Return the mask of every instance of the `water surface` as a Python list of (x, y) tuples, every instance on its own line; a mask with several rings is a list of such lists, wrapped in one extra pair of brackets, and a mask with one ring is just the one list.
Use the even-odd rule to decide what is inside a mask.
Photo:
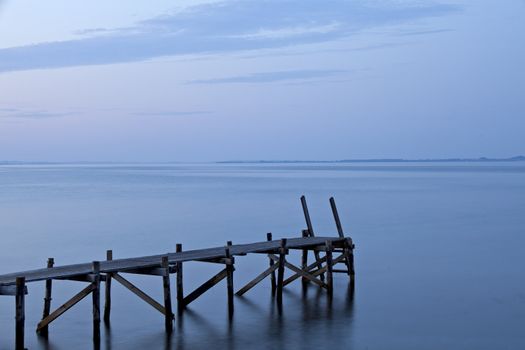
[[(107, 249), (113, 249), (116, 258), (173, 251), (177, 242), (186, 249), (223, 245), (228, 239), (238, 243), (262, 240), (270, 230), (276, 238), (298, 236), (305, 225), (298, 197), (306, 194), (315, 229), (319, 235), (332, 235), (336, 233), (327, 198), (336, 197), (344, 228), (355, 240), (357, 281), (354, 294), (349, 288), (347, 275), (335, 276), (335, 293), (332, 308), (327, 305), (325, 293), (312, 286), (304, 296), (299, 283), (288, 287), (284, 297), (284, 313), (279, 315), (270, 294), (269, 281), (265, 281), (241, 298), (236, 298), (234, 321), (228, 323), (225, 284), (220, 284), (193, 303), (183, 317), (176, 320), (174, 336), (165, 338), (162, 317), (158, 312), (115, 283), (111, 329), (103, 329), (102, 347), (109, 349), (223, 349), (336, 348), (361, 349), (525, 349), (525, 282), (522, 259), (525, 240), (525, 163), (477, 163), (397, 164), (321, 164), (237, 165), (233, 164), (127, 165), (34, 165), (0, 166), (0, 274), (45, 266), (48, 257), (54, 257), (57, 264), (103, 260)], [(91, 349), (91, 305), (88, 297), (52, 324), (48, 342), (33, 333), (42, 311), (43, 283), (30, 284), (26, 310), (26, 344), (31, 349)], [(14, 341), (14, 299), (3, 295), (0, 299), (0, 349), (11, 349)], [(268, 262), (262, 255), (236, 258), (235, 286), (241, 286), (265, 268)], [(194, 263), (185, 265), (185, 287), (188, 292), (220, 269), (215, 265)], [(54, 282), (54, 307), (84, 287), (81, 282)], [(160, 278), (131, 276), (131, 280), (161, 301), (162, 286)], [(301, 258), (295, 252), (288, 258), (298, 264)]]

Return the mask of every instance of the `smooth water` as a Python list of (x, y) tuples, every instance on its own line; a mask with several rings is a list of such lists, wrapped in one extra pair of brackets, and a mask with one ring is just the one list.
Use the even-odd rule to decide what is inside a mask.
[[(104, 260), (106, 249), (113, 249), (115, 258), (171, 252), (180, 241), (185, 249), (222, 245), (229, 239), (237, 243), (265, 240), (266, 232), (273, 232), (275, 238), (298, 236), (305, 226), (299, 196), (306, 194), (315, 229), (319, 235), (335, 235), (335, 228), (327, 198), (333, 195), (336, 199), (345, 231), (352, 236), (356, 244), (356, 287), (352, 294), (346, 275), (336, 274), (333, 305), (328, 307), (325, 293), (312, 286), (302, 295), (300, 282), (290, 285), (285, 294), (283, 315), (278, 315), (267, 280), (236, 301), (233, 322), (228, 322), (224, 281), (192, 304), (182, 318), (177, 318), (172, 338), (165, 337), (162, 315), (114, 282), (111, 329), (102, 329), (102, 347), (108, 349), (280, 349), (341, 348), (351, 349), (525, 349), (525, 278), (523, 258), (525, 239), (525, 163), (468, 163), (415, 164), (265, 165), (98, 165), (0, 166), (0, 273), (44, 267), (48, 257), (54, 257), (57, 264)], [(42, 312), (43, 283), (31, 283), (26, 301), (26, 342), (28, 349), (91, 349), (91, 301), (88, 297), (50, 325), (49, 341), (37, 337), (34, 331)], [(14, 342), (14, 298), (0, 295), (0, 349), (12, 349)], [(235, 284), (238, 288), (268, 266), (265, 256), (245, 256), (236, 259)], [(185, 288), (188, 292), (218, 271), (221, 267), (204, 263), (185, 264)], [(85, 283), (56, 281), (53, 286), (54, 308), (84, 287)], [(128, 278), (161, 301), (162, 283), (159, 277), (133, 275)], [(299, 263), (301, 257), (293, 252), (289, 261)]]

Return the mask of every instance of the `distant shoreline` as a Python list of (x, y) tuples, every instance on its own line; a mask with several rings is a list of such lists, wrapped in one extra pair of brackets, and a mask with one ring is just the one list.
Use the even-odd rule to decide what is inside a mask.
[(517, 157), (503, 158), (488, 158), (484, 157), (476, 158), (455, 158), (421, 159), (393, 159), (389, 158), (383, 159), (357, 159), (335, 160), (267, 160), (247, 161), (243, 160), (231, 161), (218, 161), (217, 164), (284, 164), (307, 163), (419, 163), (442, 162), (516, 162), (525, 161), (525, 156), (515, 156)]
[(182, 162), (178, 161), (162, 162), (141, 162), (99, 161), (101, 162), (87, 161), (56, 162), (44, 161), (0, 161), (0, 165), (65, 165), (70, 164), (85, 165), (108, 164), (106, 165), (117, 164), (304, 164), (308, 163), (312, 164), (316, 163), (321, 164), (359, 163), (423, 163), (444, 162), (448, 163), (453, 162), (525, 162), (525, 156), (517, 156), (508, 158), (488, 158), (484, 157), (476, 158), (458, 158), (414, 159), (391, 158), (379, 159), (355, 159), (333, 160), (236, 160), (220, 161), (198, 162)]

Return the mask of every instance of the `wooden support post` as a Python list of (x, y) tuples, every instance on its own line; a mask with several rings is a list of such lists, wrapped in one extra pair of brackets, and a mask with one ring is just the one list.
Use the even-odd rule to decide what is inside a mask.
[(25, 348), (24, 344), (25, 318), (25, 277), (16, 277), (16, 290), (15, 301), (16, 315), (15, 338), (15, 350), (24, 350)]
[[(270, 277), (271, 283), (271, 288), (272, 296), (274, 296), (276, 292), (276, 276), (275, 271), (274, 269), (271, 273)], [(272, 233), (267, 233), (267, 241), (272, 241)], [(271, 269), (274, 264), (274, 262), (270, 257), (269, 259), (269, 264)]]
[[(302, 251), (302, 255), (301, 268), (303, 271), (307, 272), (308, 262), (308, 249), (303, 249)], [(308, 230), (302, 230), (302, 237), (304, 238), (308, 237)], [(303, 287), (307, 285), (308, 281), (305, 277), (302, 277), (302, 283)]]
[(277, 290), (277, 301), (279, 306), (283, 305), (282, 304), (283, 283), (284, 279), (284, 270), (286, 261), (285, 256), (287, 252), (286, 245), (287, 240), (283, 238), (282, 240), (281, 238), (281, 244), (279, 250), (279, 259), (278, 263), (279, 265), (278, 269)]
[(168, 256), (163, 256), (161, 262), (161, 267), (165, 269), (165, 275), (161, 278), (163, 278), (164, 304), (165, 314), (165, 328), (166, 332), (170, 333), (173, 328), (173, 318), (174, 318), (172, 310), (171, 295), (170, 286), (169, 267), (169, 263)]
[[(301, 198), (301, 202), (305, 219), (310, 237), (314, 237), (315, 236), (312, 223), (311, 220), (308, 209), (305, 196), (303, 195)], [(314, 254), (316, 261), (320, 262), (320, 257), (319, 252), (314, 250)], [(325, 282), (324, 281), (324, 274), (321, 274), (320, 277), (321, 281)]]
[(327, 276), (326, 280), (328, 296), (330, 300), (331, 299), (333, 295), (333, 263), (332, 254), (333, 250), (332, 241), (328, 240), (327, 240), (325, 244), (326, 254), (326, 258)]
[[(353, 282), (355, 277), (354, 264), (353, 248), (354, 248), (350, 238), (350, 243), (345, 240), (344, 253), (346, 256), (345, 263), (347, 267), (347, 272), (350, 278), (351, 282)], [(344, 239), (344, 233), (338, 212), (335, 201), (335, 200), (332, 196), (330, 199), (330, 204), (336, 225), (339, 237)]]
[(230, 249), (232, 242), (228, 240), (225, 250), (225, 256), (227, 260), (226, 263), (227, 282), (228, 304), (228, 311), (230, 319), (233, 315), (234, 309), (234, 303), (233, 270), (234, 272), (233, 265), (234, 261), (231, 255)]
[[(42, 319), (45, 319), (50, 314), (52, 295), (52, 279), (47, 279), (45, 283), (45, 290), (44, 303), (43, 314)], [(46, 337), (48, 336), (48, 327), (47, 325), (41, 329), (38, 333), (43, 336)], [(48, 258), (47, 264), (47, 268), (53, 268), (54, 264), (54, 258)]]
[(100, 343), (100, 262), (94, 261), (92, 264), (92, 271), (94, 278), (94, 282), (92, 282), (93, 289), (92, 292), (93, 314), (93, 341), (95, 345)]
[[(177, 305), (178, 315), (182, 314), (184, 308), (184, 304), (183, 299), (184, 301), (183, 284), (183, 263), (179, 261), (179, 262), (176, 263), (176, 281), (177, 287), (176, 285), (177, 291)], [(178, 253), (182, 252), (182, 244), (176, 244), (176, 252)]]
[[(111, 301), (111, 285), (112, 277), (111, 273), (107, 273), (106, 275), (105, 288), (105, 296), (104, 317), (104, 321), (107, 325), (108, 324), (110, 323)], [(110, 262), (113, 258), (112, 250), (107, 250), (106, 253), (106, 260)]]

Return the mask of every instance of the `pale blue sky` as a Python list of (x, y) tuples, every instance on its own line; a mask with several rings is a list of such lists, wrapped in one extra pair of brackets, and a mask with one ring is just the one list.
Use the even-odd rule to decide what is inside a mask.
[(356, 0), (342, 1), (205, 1), (116, 1), (94, 0), (84, 3), (67, 0), (0, 0), (0, 160), (73, 161), (200, 161), (240, 159), (340, 159), (357, 158), (504, 157), (525, 153), (525, 69), (525, 0), (479, 1)]

